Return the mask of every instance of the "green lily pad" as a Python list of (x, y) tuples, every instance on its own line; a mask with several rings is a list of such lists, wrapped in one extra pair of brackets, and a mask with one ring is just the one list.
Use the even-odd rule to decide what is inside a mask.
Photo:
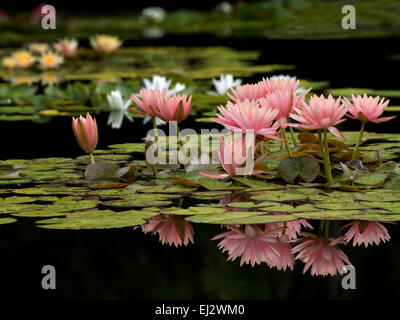
[(210, 178), (200, 178), (198, 181), (198, 183), (202, 185), (205, 188), (212, 191), (217, 190), (215, 191), (222, 190), (227, 190), (231, 184), (231, 182), (225, 182)]
[(311, 182), (317, 178), (319, 174), (320, 166), (316, 159), (312, 157), (299, 157), (297, 158), (286, 158), (281, 161), (278, 167), (278, 172), (280, 176), (284, 180), (289, 183), (294, 183), (294, 181), (297, 177), (301, 177), (307, 183)]
[(38, 227), (49, 229), (71, 229), (75, 230), (86, 229), (102, 229), (119, 228), (130, 227), (146, 223), (146, 219), (158, 214), (157, 212), (131, 210), (119, 212), (115, 212), (110, 210), (103, 210), (99, 211), (92, 211), (72, 213), (62, 218), (54, 218), (43, 220), (39, 220), (37, 223)]
[(85, 173), (85, 179), (91, 181), (100, 180), (104, 180), (117, 179), (125, 175), (130, 169), (130, 167), (121, 168), (118, 166), (110, 163), (104, 162), (97, 162), (87, 166)]
[(388, 174), (386, 173), (382, 173), (370, 172), (366, 173), (362, 172), (358, 172), (353, 181), (356, 184), (364, 185), (369, 186), (378, 186), (384, 183), (384, 182), (388, 176)]
[(13, 223), (17, 221), (17, 220), (13, 218), (9, 218), (8, 217), (4, 218), (0, 218), (0, 225)]

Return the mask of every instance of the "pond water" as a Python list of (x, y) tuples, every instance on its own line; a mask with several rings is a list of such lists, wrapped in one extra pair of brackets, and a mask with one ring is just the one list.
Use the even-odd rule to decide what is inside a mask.
[[(221, 299), (350, 298), (382, 298), (399, 296), (400, 241), (397, 225), (389, 223), (400, 219), (398, 178), (389, 181), (389, 172), (384, 178), (394, 188), (378, 189), (373, 185), (359, 183), (360, 190), (324, 189), (319, 179), (315, 185), (287, 185), (265, 175), (260, 179), (238, 179), (228, 182), (205, 178), (193, 180), (182, 170), (160, 170), (158, 181), (152, 178), (149, 167), (145, 171), (143, 139), (152, 125), (135, 116), (131, 122), (125, 117), (120, 129), (114, 129), (108, 124), (109, 114), (105, 97), (112, 89), (119, 88), (125, 96), (140, 89), (143, 78), (162, 73), (186, 85), (187, 94), (193, 94), (193, 114), (179, 127), (197, 130), (219, 128), (218, 124), (206, 121), (228, 97), (212, 97), (207, 92), (213, 90), (211, 79), (230, 72), (245, 83), (254, 83), (264, 77), (283, 74), (297, 77), (302, 87), (313, 87), (313, 93), (341, 95), (368, 93), (388, 97), (392, 109), (384, 114), (397, 115), (400, 104), (400, 87), (389, 74), (399, 70), (400, 60), (393, 58), (400, 53), (392, 38), (349, 40), (268, 40), (264, 38), (223, 38), (202, 34), (195, 36), (167, 36), (159, 39), (126, 41), (123, 47), (113, 55), (102, 58), (94, 55), (88, 46), (81, 48), (80, 57), (66, 62), (66, 66), (53, 74), (61, 80), (52, 87), (36, 81), (42, 72), (18, 73), (3, 70), (0, 86), (0, 111), (2, 146), (0, 160), (2, 206), (0, 213), (4, 224), (0, 226), (1, 278), (0, 297), (69, 298)], [(378, 245), (352, 247), (352, 243), (340, 246), (356, 269), (357, 290), (344, 290), (341, 285), (342, 276), (311, 276), (310, 270), (303, 274), (304, 264), (296, 259), (293, 270), (279, 270), (264, 263), (240, 266), (240, 258), (227, 262), (228, 254), (218, 248), (219, 239), (211, 240), (227, 230), (237, 234), (260, 232), (265, 228), (294, 231), (296, 218), (303, 219), (302, 231), (318, 232), (322, 221), (329, 219), (329, 233), (332, 238), (344, 233), (341, 227), (352, 220), (382, 221), (391, 239)], [(134, 166), (136, 171), (118, 181), (126, 185), (116, 186), (116, 180), (86, 183), (83, 178), (88, 159), (75, 141), (71, 127), (71, 117), (88, 112), (96, 117), (99, 130), (99, 142), (94, 156), (97, 161), (107, 161), (122, 166)], [(399, 163), (400, 153), (398, 119), (382, 124), (368, 123), (362, 150), (372, 159), (378, 149), (383, 158)], [(157, 226), (157, 217), (168, 226), (176, 228), (174, 239), (179, 243), (183, 238), (188, 246), (176, 246), (161, 242), (158, 234), (151, 234), (149, 225), (140, 226), (148, 220)], [(57, 273), (57, 290), (49, 292), (41, 289), (41, 268), (47, 264), (55, 266)], [(348, 120), (337, 127), (345, 134), (349, 147), (355, 144), (360, 124), (354, 120)], [(21, 76), (35, 78), (33, 85), (9, 84)], [(282, 153), (281, 144), (270, 142), (269, 149)], [(179, 178), (186, 181), (170, 183)], [(154, 233), (161, 232), (159, 224)]]

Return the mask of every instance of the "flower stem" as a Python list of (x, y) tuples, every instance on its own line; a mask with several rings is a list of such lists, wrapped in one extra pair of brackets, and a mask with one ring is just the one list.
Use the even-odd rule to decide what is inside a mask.
[(323, 139), (324, 145), (324, 161), (325, 173), (328, 184), (332, 184), (333, 180), (332, 177), (331, 168), (329, 151), (327, 133), (327, 129), (324, 129), (324, 135)]
[[(158, 133), (156, 121), (156, 117), (154, 116), (152, 117), (152, 121), (154, 132), (154, 140), (157, 145), (157, 156), (159, 152), (160, 152), (158, 140)], [(154, 176), (157, 176), (157, 171), (154, 164), (151, 165), (152, 171)]]
[(155, 116), (152, 117), (152, 121), (154, 132), (155, 139), (157, 142), (158, 137), (158, 133), (157, 129), (156, 118)]
[(318, 236), (321, 237), (322, 237), (322, 233), (324, 226), (324, 224), (325, 220), (320, 220), (319, 229)]
[(285, 131), (287, 130), (284, 128), (282, 128), (282, 135), (289, 157), (292, 157), (293, 155), (290, 149), (289, 142), (288, 144), (286, 133)]
[(353, 152), (351, 160), (353, 160), (355, 159), (358, 152), (359, 147), (361, 143), (362, 139), (366, 124), (366, 121), (362, 121), (362, 124), (360, 132), (357, 143)]
[(180, 132), (178, 123), (176, 123), (177, 131), (177, 138), (178, 144), (180, 148), (183, 146), (183, 141), (180, 140)]
[(264, 141), (262, 141), (259, 143), (260, 147), (260, 153), (262, 156), (265, 152), (264, 143)]
[[(295, 147), (297, 147), (297, 143), (294, 133), (293, 129), (290, 125), (289, 128), (289, 129), (293, 143)], [(290, 118), (288, 118), (288, 122), (290, 123)]]
[(93, 153), (89, 153), (90, 164), (94, 164), (95, 162), (94, 158)]
[(327, 219), (324, 224), (324, 237), (326, 242), (328, 242), (329, 232), (329, 222)]

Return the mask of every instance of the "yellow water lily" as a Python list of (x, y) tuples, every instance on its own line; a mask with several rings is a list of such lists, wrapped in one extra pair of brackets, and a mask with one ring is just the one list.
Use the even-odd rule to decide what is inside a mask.
[(12, 57), (14, 60), (16, 67), (21, 68), (27, 68), (31, 66), (36, 60), (34, 56), (28, 51), (24, 50), (22, 50), (14, 53)]
[(43, 86), (51, 86), (59, 83), (60, 81), (60, 77), (56, 74), (52, 72), (44, 72), (41, 76), (41, 82)]
[(12, 57), (6, 57), (2, 59), (2, 66), (5, 68), (10, 69), (14, 68), (16, 64), (14, 58)]
[(56, 53), (49, 51), (40, 56), (38, 59), (39, 64), (42, 69), (48, 69), (57, 68), (64, 62), (64, 58), (60, 55)]
[(28, 48), (32, 53), (40, 55), (44, 53), (50, 49), (48, 44), (44, 43), (42, 43), (34, 42), (29, 45)]
[(103, 35), (97, 35), (95, 36), (90, 38), (90, 43), (95, 50), (101, 53), (107, 54), (112, 52), (119, 48), (122, 44), (122, 42), (117, 36)]

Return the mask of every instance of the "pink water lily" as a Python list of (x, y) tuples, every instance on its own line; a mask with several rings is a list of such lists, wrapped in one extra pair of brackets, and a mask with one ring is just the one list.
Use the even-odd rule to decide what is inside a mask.
[(242, 137), (236, 138), (230, 137), (225, 140), (221, 136), (220, 141), (220, 147), (219, 156), (221, 165), (226, 173), (222, 174), (216, 174), (199, 171), (199, 173), (205, 176), (213, 178), (226, 178), (231, 176), (246, 175), (253, 175), (263, 172), (260, 170), (254, 170), (254, 166), (264, 159), (268, 155), (266, 153), (254, 161), (255, 148), (254, 144), (254, 140), (250, 141), (251, 140)]
[(257, 101), (251, 101), (247, 100), (234, 104), (228, 100), (226, 107), (220, 106), (217, 108), (222, 115), (217, 115), (218, 118), (212, 118), (212, 120), (224, 126), (229, 130), (235, 132), (241, 132), (245, 134), (247, 130), (251, 130), (255, 135), (259, 135), (271, 139), (280, 140), (277, 136), (278, 123), (273, 123), (279, 111), (278, 110), (274, 110), (265, 106), (260, 106)]
[(171, 96), (166, 96), (158, 103), (156, 111), (156, 115), (161, 119), (166, 122), (175, 121), (179, 123), (187, 118), (190, 113), (192, 106), (192, 95), (187, 99), (187, 95), (179, 95), (175, 94)]
[(321, 276), (341, 274), (343, 266), (351, 264), (348, 258), (336, 245), (343, 242), (342, 238), (334, 239), (326, 239), (312, 235), (301, 240), (299, 244), (292, 249), (292, 253), (297, 254), (296, 258), (304, 262), (305, 266), (302, 273), (305, 273), (311, 266), (311, 275), (323, 275)]
[(72, 118), (72, 126), (75, 137), (79, 145), (86, 153), (91, 154), (95, 149), (97, 145), (98, 141), (98, 133), (97, 124), (95, 119), (91, 117), (88, 112), (85, 118), (81, 116), (78, 118)]
[(379, 118), (384, 111), (390, 101), (388, 100), (385, 101), (383, 97), (379, 102), (379, 96), (374, 98), (365, 94), (363, 96), (359, 95), (356, 96), (352, 95), (352, 103), (344, 97), (344, 104), (348, 109), (349, 115), (347, 116), (354, 119), (358, 119), (362, 121), (370, 121), (375, 123), (379, 123), (389, 121), (397, 116), (383, 117)]
[(353, 241), (353, 246), (360, 245), (364, 244), (365, 247), (374, 243), (379, 246), (380, 241), (384, 242), (390, 240), (390, 237), (386, 228), (380, 223), (376, 221), (353, 221), (345, 227), (350, 226), (350, 228), (345, 235), (344, 239), (347, 243)]
[(130, 110), (137, 113), (143, 117), (148, 117), (146, 116), (155, 117), (156, 115), (156, 111), (159, 105), (163, 100), (166, 96), (167, 89), (160, 90), (156, 89), (141, 89), (139, 94), (141, 98), (140, 98), (134, 94), (131, 95), (131, 98), (140, 109), (140, 110), (135, 109), (130, 107)]
[(289, 91), (295, 93), (298, 88), (300, 81), (298, 80), (294, 77), (270, 77), (272, 78), (267, 78), (262, 80), (263, 83), (265, 83), (265, 89), (268, 94), (271, 93), (278, 91)]
[(294, 107), (300, 107), (304, 101), (305, 95), (312, 89), (310, 89), (298, 95), (297, 95), (295, 91), (291, 91), (287, 90), (283, 91), (275, 91), (268, 94), (265, 98), (261, 98), (258, 100), (261, 106), (264, 106), (273, 110), (279, 110), (275, 118), (279, 122), (280, 127), (285, 128), (287, 127), (288, 120), (287, 120)]
[(293, 109), (294, 113), (290, 114), (290, 117), (299, 122), (299, 124), (290, 124), (293, 126), (304, 130), (321, 129), (328, 129), (332, 134), (341, 139), (345, 139), (343, 135), (334, 126), (345, 121), (343, 118), (347, 111), (347, 107), (341, 105), (341, 98), (335, 99), (330, 95), (326, 98), (322, 95), (319, 97), (315, 95), (310, 98), (309, 105), (303, 102), (302, 107), (294, 107)]
[(233, 101), (236, 102), (242, 102), (246, 100), (251, 101), (257, 100), (259, 98), (265, 97), (267, 93), (266, 83), (263, 81), (261, 81), (255, 84), (249, 84), (241, 85), (231, 89), (231, 93), (227, 92), (228, 97)]
[(167, 122), (172, 121), (179, 123), (188, 117), (192, 107), (192, 99), (191, 95), (188, 100), (186, 95), (176, 95), (168, 96), (166, 89), (161, 90), (155, 89), (143, 89), (139, 91), (142, 99), (133, 94), (131, 96), (132, 100), (136, 103), (141, 110), (131, 109), (133, 111), (138, 113), (142, 116), (146, 116), (157, 117)]
[(194, 243), (193, 238), (194, 231), (190, 223), (181, 216), (177, 216), (165, 214), (161, 214), (150, 218), (147, 224), (142, 225), (141, 227), (144, 233), (149, 233), (147, 232), (156, 233), (159, 235), (159, 240), (164, 244), (175, 245), (175, 247), (181, 246), (182, 244), (186, 246), (190, 242)]

